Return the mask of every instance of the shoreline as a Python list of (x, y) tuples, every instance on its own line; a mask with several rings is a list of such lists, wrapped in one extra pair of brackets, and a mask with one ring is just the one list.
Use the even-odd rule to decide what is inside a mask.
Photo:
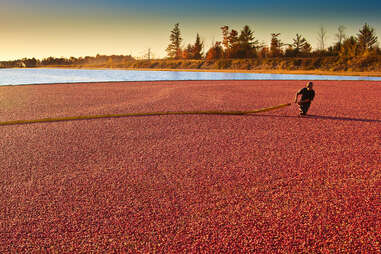
[[(274, 80), (175, 80), (139, 81), (85, 81), (81, 82), (41, 83), (28, 84), (8, 85), (0, 85), (0, 89), (4, 88), (23, 87), (42, 87), (71, 86), (75, 86), (79, 85), (85, 87), (91, 85), (106, 85), (113, 84), (117, 86), (124, 84), (136, 85), (137, 84), (143, 84), (147, 86), (154, 85), (165, 85), (169, 83), (174, 85), (190, 83), (189, 84), (195, 83), (210, 84), (222, 84), (227, 83), (231, 84), (236, 83), (242, 84), (242, 82), (247, 83), (255, 83), (259, 84), (264, 83), (269, 83), (276, 82), (280, 84), (289, 84), (292, 82), (304, 86), (307, 79), (282, 80), (278, 80), (272, 79)], [(317, 82), (320, 84), (331, 84), (332, 82), (336, 83), (347, 84), (353, 84), (351, 83), (374, 85), (381, 85), (381, 81), (377, 80), (312, 80), (314, 83)]]
[[(335, 72), (331, 71), (309, 70), (292, 70), (294, 71), (286, 70), (263, 69), (259, 70), (241, 70), (219, 69), (180, 69), (158, 68), (127, 68), (97, 67), (75, 66), (47, 66), (45, 67), (34, 67), (28, 69), (72, 69), (95, 70), (120, 70), (143, 71), (162, 71), (185, 72), (210, 72), (233, 73), (247, 73), (270, 74), (274, 74), (297, 75), (313, 75), (344, 76), (352, 76), (381, 77), (381, 72)], [(25, 68), (13, 68), (16, 69), (27, 69)]]

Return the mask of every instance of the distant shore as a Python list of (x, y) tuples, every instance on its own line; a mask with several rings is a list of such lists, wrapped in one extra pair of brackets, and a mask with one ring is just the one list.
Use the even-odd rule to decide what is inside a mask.
[(208, 59), (134, 59), (129, 56), (105, 56), (97, 55), (96, 57), (74, 58), (50, 58), (41, 60), (33, 59), (26, 59), (4, 62), (0, 62), (0, 68), (59, 68), (82, 69), (105, 69), (128, 70), (161, 71), (182, 71), (205, 72), (222, 72), (245, 73), (291, 74), (337, 75), (344, 76), (360, 76), (381, 77), (381, 55), (364, 55), (353, 57), (324, 56), (283, 57), (232, 58)]

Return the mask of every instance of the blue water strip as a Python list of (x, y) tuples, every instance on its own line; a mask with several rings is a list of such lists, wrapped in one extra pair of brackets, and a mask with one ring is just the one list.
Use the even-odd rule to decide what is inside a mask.
[(0, 85), (42, 84), (57, 83), (97, 82), (122, 81), (166, 81), (171, 80), (175, 81), (186, 80), (354, 80), (377, 81), (381, 81), (381, 77), (357, 76), (314, 75), (284, 74), (243, 73), (217, 72), (172, 71), (154, 71), (120, 70), (96, 70), (74, 69), (26, 69), (0, 69)]

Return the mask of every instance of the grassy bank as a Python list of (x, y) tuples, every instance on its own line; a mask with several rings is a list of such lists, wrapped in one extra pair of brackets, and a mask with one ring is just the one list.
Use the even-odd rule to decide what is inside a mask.
[(79, 61), (58, 63), (45, 64), (42, 62), (31, 65), (26, 64), (23, 62), (18, 62), (11, 65), (2, 65), (3, 68), (16, 67), (72, 68), (99, 69), (116, 69), (149, 70), (208, 71), (237, 72), (270, 73), (303, 74), (332, 75), (380, 76), (381, 76), (381, 56), (365, 56), (363, 57), (350, 58), (328, 57), (288, 57), (266, 58), (236, 59), (223, 59), (209, 60), (203, 59), (199, 60), (179, 59), (180, 60), (172, 59), (139, 60), (129, 59), (131, 60), (110, 61)]
[[(334, 57), (306, 58), (289, 58), (283, 57), (281, 58), (275, 58), (235, 59), (201, 60), (184, 60), (186, 59), (176, 60), (163, 59), (157, 60), (137, 60), (112, 63), (101, 63), (73, 64), (68, 66), (78, 68), (106, 68), (129, 69), (171, 70), (223, 71), (236, 72), (278, 73), (307, 74), (316, 74), (327, 75), (332, 74), (337, 75), (354, 75), (381, 76), (381, 57), (368, 57), (352, 59), (341, 59)], [(58, 67), (63, 65), (56, 66)]]
[(360, 76), (381, 77), (381, 71), (373, 72), (346, 71), (333, 71), (311, 70), (274, 70), (270, 69), (254, 70), (242, 70), (236, 69), (238, 70), (226, 69), (185, 69), (153, 68), (140, 68), (122, 67), (88, 66), (49, 66), (40, 68), (57, 68), (80, 69), (107, 70), (107, 69), (122, 70), (152, 71), (170, 71), (193, 72), (217, 72), (240, 73), (253, 73), (276, 74), (285, 74), (308, 75), (325, 75), (348, 76)]

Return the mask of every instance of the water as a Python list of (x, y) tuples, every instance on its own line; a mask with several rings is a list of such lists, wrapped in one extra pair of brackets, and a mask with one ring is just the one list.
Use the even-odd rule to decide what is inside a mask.
[(358, 80), (381, 81), (381, 77), (353, 76), (316, 75), (272, 74), (248, 73), (209, 72), (175, 71), (145, 71), (123, 70), (94, 70), (72, 69), (0, 69), (0, 85), (44, 84), (55, 83), (99, 82), (108, 81), (154, 81), (177, 80)]

